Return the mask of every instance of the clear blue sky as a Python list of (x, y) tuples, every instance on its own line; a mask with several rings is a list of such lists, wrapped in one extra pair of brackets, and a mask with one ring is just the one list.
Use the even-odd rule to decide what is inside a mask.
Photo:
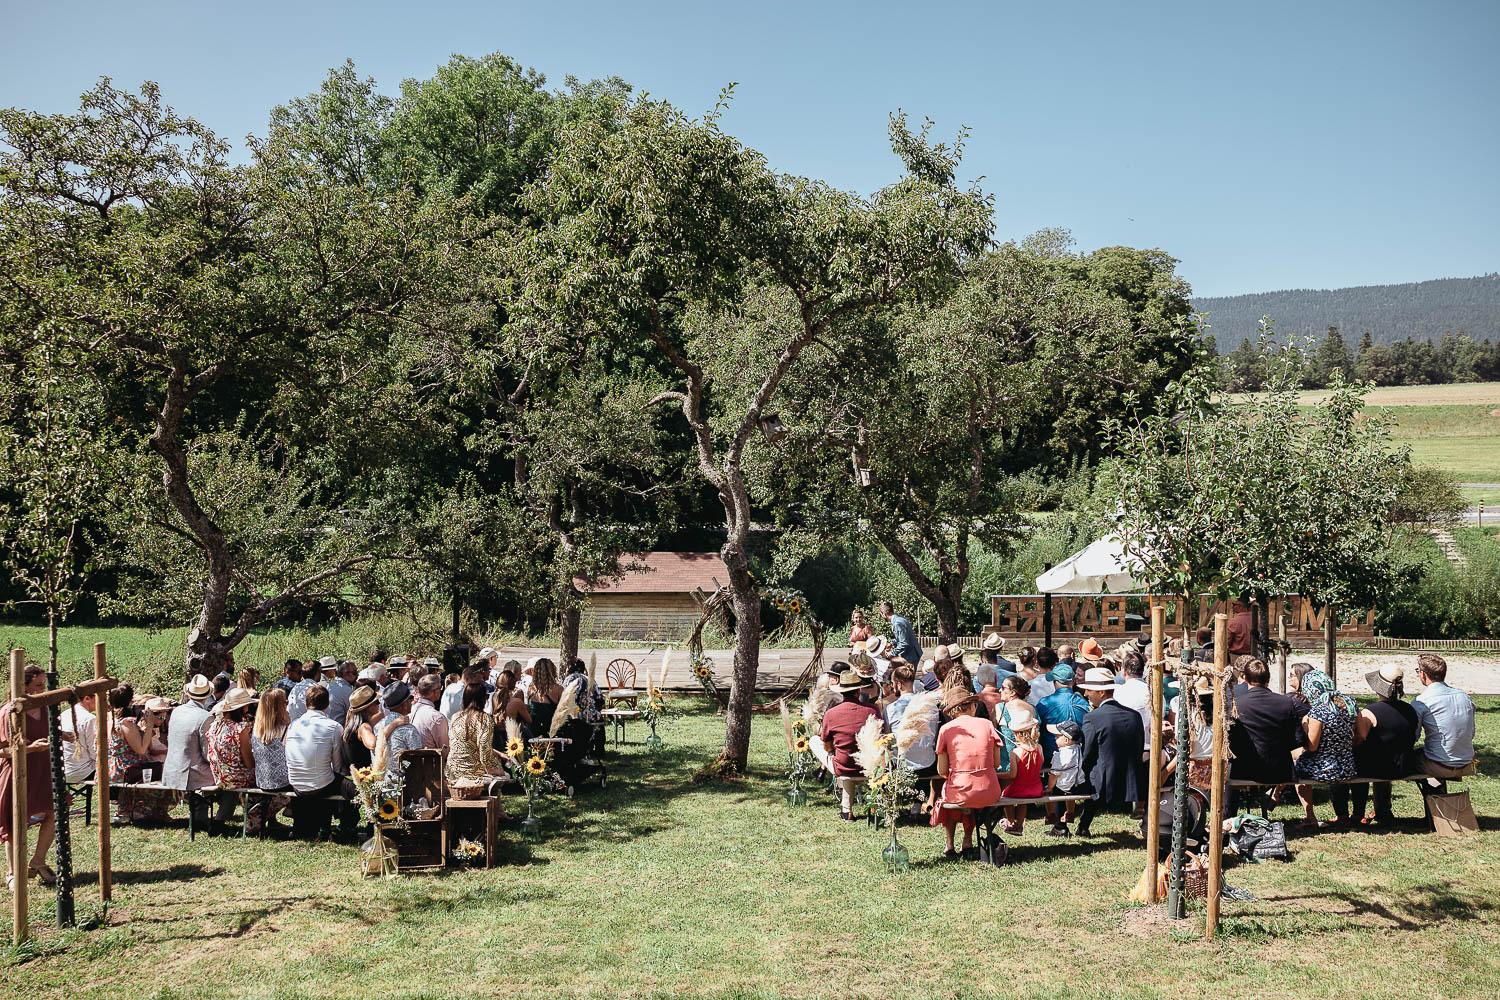
[(315, 89), (326, 70), (348, 58), (393, 94), (403, 78), (427, 76), (450, 55), (500, 51), (547, 74), (550, 81), (615, 75), (693, 112), (707, 110), (724, 84), (740, 84), (724, 126), (782, 169), (868, 192), (891, 180), (897, 167), (886, 143), (886, 115), (895, 108), (935, 119), (939, 132), (973, 129), (964, 171), (996, 194), (998, 232), (1008, 239), (1051, 225), (1071, 229), (1082, 249), (1114, 244), (1160, 247), (1182, 260), (1181, 271), (1203, 295), (1408, 281), (1500, 271), (1500, 1), (1306, 3), (997, 2), (991, 3), (580, 3), (203, 2), (181, 3), (0, 0), (0, 104), (61, 112), (102, 74), (125, 86), (156, 79), (170, 103), (233, 139), (263, 131), (270, 106)]

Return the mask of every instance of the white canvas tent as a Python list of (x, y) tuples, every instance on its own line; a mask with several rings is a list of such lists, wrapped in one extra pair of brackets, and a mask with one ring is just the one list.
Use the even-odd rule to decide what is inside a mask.
[(1084, 594), (1141, 592), (1148, 587), (1133, 574), (1141, 568), (1139, 562), (1125, 552), (1121, 541), (1113, 536), (1107, 536), (1094, 542), (1036, 578), (1037, 592), (1045, 594)]

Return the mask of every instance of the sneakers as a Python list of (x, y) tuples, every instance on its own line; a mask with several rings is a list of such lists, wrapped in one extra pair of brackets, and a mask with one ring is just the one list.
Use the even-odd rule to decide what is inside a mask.
[(1045, 833), (1046, 836), (1055, 837), (1070, 837), (1071, 834), (1066, 824), (1059, 822), (1048, 829)]

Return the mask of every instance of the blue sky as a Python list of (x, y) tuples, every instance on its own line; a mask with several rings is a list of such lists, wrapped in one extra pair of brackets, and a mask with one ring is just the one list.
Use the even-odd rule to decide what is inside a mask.
[(1161, 248), (1181, 259), (1180, 272), (1204, 295), (1408, 281), (1500, 271), (1500, 2), (1133, 3), (1106, 2), (886, 3), (351, 3), (109, 3), (0, 0), (0, 104), (61, 112), (102, 74), (125, 86), (156, 79), (169, 102), (231, 138), (263, 132), (270, 106), (314, 89), (328, 69), (348, 58), (393, 94), (404, 77), (426, 77), (452, 53), (503, 52), (562, 83), (564, 76), (617, 76), (693, 112), (707, 110), (724, 84), (739, 83), (724, 126), (781, 169), (867, 192), (893, 179), (898, 168), (886, 142), (886, 115), (897, 107), (935, 120), (939, 133), (973, 130), (963, 170), (995, 193), (998, 233), (1008, 239), (1051, 225), (1071, 229), (1081, 249), (1116, 244)]

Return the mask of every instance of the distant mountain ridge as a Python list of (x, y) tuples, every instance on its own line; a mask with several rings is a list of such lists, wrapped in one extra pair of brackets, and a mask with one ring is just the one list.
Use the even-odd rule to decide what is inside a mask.
[(1321, 337), (1329, 326), (1337, 326), (1352, 347), (1368, 329), (1375, 344), (1388, 344), (1410, 338), (1435, 341), (1446, 331), (1463, 331), (1476, 341), (1500, 340), (1500, 273), (1467, 278), (1445, 278), (1413, 283), (1365, 286), (1329, 290), (1297, 289), (1224, 297), (1193, 298), (1193, 307), (1209, 315), (1207, 321), (1220, 353), (1230, 352), (1245, 338), (1255, 339), (1262, 316), (1272, 318), (1279, 337), (1313, 335)]

